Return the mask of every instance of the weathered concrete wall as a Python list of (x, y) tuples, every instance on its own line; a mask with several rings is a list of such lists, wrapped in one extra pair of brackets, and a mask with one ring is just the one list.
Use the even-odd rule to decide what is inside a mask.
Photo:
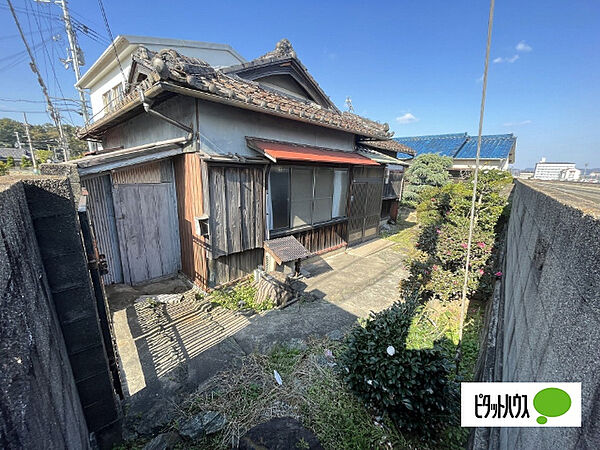
[[(333, 148), (352, 152), (354, 148), (354, 134), (291, 120), (211, 102), (199, 100), (179, 95), (155, 105), (154, 109), (200, 132), (200, 149), (207, 154), (215, 155), (232, 153), (244, 156), (257, 156), (256, 152), (247, 147), (245, 136), (251, 136)], [(131, 147), (185, 136), (186, 132), (150, 114), (143, 113), (109, 130), (104, 137), (103, 144), (105, 148), (118, 146)]]
[[(104, 341), (100, 326), (96, 299), (88, 268), (88, 261), (82, 241), (81, 232), (76, 206), (78, 199), (70, 178), (63, 177), (34, 177), (23, 182), (27, 202), (39, 248), (39, 252), (47, 275), (49, 289), (55, 307), (74, 378), (89, 431), (94, 433), (101, 448), (109, 448), (120, 439), (120, 405), (115, 393)], [(64, 168), (67, 175), (68, 169)]]
[(66, 349), (39, 251), (26, 199), (23, 182), (18, 182), (8, 185), (0, 185), (0, 448), (10, 449), (33, 448), (79, 449), (88, 447), (88, 432)]
[(494, 302), (490, 305), (489, 330), (483, 353), (483, 363), (478, 378), (482, 381), (582, 382), (582, 428), (501, 428), (475, 430), (474, 448), (506, 449), (553, 448), (567, 449), (600, 447), (600, 188), (571, 186), (565, 184), (517, 182), (514, 192), (504, 260), (504, 278), (497, 288)]

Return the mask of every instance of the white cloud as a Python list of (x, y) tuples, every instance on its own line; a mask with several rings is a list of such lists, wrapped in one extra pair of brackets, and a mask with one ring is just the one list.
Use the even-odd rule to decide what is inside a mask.
[(517, 60), (518, 60), (520, 56), (517, 54), (516, 54), (511, 57), (498, 57), (493, 60), (493, 63), (505, 63), (503, 62), (509, 63), (513, 63)]
[(417, 122), (419, 119), (415, 117), (412, 113), (405, 113), (405, 114), (396, 118), (396, 121), (400, 124), (407, 124)]
[(511, 127), (527, 125), (532, 123), (532, 121), (530, 120), (522, 120), (524, 121), (514, 122), (507, 122), (502, 125), (505, 127)]
[(516, 45), (515, 49), (519, 52), (529, 52), (533, 50), (531, 46), (527, 44), (524, 40), (522, 40)]

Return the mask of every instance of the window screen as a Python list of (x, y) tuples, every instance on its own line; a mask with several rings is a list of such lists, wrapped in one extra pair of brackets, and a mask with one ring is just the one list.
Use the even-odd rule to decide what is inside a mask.
[(272, 207), (272, 228), (274, 229), (289, 228), (290, 224), (289, 218), (290, 216), (289, 211), (290, 189), (289, 168), (275, 167), (271, 169), (270, 176), (270, 195)]
[(296, 227), (312, 223), (312, 210), (313, 188), (313, 170), (306, 168), (291, 168), (291, 223), (292, 227)]
[(348, 188), (348, 169), (334, 169), (333, 188), (333, 194), (332, 217), (335, 218), (346, 216)]
[(316, 168), (315, 172), (313, 218), (313, 224), (329, 220), (331, 219), (332, 215), (333, 183), (333, 169), (329, 168)]

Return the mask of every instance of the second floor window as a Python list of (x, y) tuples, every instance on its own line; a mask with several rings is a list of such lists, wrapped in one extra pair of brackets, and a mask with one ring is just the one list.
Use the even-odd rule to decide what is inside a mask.
[(103, 103), (105, 114), (114, 111), (119, 103), (123, 97), (123, 87), (121, 83), (115, 86), (107, 91), (102, 95)]

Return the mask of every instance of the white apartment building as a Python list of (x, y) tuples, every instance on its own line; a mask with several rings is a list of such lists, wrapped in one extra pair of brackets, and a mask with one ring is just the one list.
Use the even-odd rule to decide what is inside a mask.
[(548, 180), (577, 181), (581, 175), (581, 171), (577, 169), (575, 163), (561, 162), (548, 162), (544, 157), (536, 164), (533, 179), (542, 180)]

